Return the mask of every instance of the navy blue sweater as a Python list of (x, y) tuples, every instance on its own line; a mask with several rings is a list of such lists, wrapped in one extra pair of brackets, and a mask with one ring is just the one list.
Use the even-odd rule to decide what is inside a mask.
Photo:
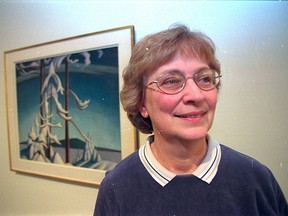
[(95, 216), (117, 215), (130, 216), (166, 216), (173, 215), (177, 216), (206, 215), (219, 215), (223, 216), (230, 215), (243, 215), (248, 216), (252, 215), (269, 216), (277, 215), (288, 216), (288, 209), (287, 202), (278, 184), (273, 175), (268, 168), (255, 160), (231, 149), (221, 144), (221, 150), (222, 154), (217, 174), (210, 184), (203, 181), (192, 175), (181, 175), (177, 176), (164, 187), (163, 187), (155, 181), (143, 166), (138, 155), (138, 151), (129, 156), (117, 165), (112, 171), (107, 174), (100, 187), (94, 213)]

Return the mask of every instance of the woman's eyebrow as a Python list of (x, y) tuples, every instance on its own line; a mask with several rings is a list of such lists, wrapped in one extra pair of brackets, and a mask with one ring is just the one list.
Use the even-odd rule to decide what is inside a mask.
[(174, 69), (168, 69), (161, 72), (157, 75), (156, 76), (156, 80), (159, 76), (160, 77), (168, 73), (177, 73), (184, 74), (184, 72), (176, 68)]
[(196, 72), (196, 73), (206, 69), (210, 69), (210, 67), (208, 66), (203, 66), (199, 68), (198, 68)]
[[(159, 77), (163, 76), (164, 74), (171, 73), (180, 73), (184, 75), (185, 73), (186, 72), (176, 67), (171, 66), (171, 68), (164, 69), (164, 70), (156, 74), (155, 73), (155, 77), (154, 80), (158, 78)], [(189, 71), (189, 75), (190, 73), (191, 72), (192, 74), (192, 76), (197, 73), (201, 71), (202, 70), (206, 69), (210, 69), (210, 67), (209, 66), (204, 64), (204, 65), (199, 67), (194, 70), (193, 71)]]
[(168, 73), (175, 73), (173, 72), (179, 73), (183, 73), (183, 71), (179, 69), (175, 68), (177, 69), (169, 69), (162, 72), (161, 74)]
[[(185, 73), (184, 71), (177, 68), (173, 69), (172, 67), (172, 69), (168, 69), (163, 71), (164, 72), (161, 72), (159, 76), (160, 76), (167, 73), (178, 73), (185, 74)], [(203, 66), (201, 67), (194, 69), (196, 70), (190, 71), (194, 74), (193, 75), (201, 71), (206, 69), (210, 69), (210, 67), (208, 66)]]

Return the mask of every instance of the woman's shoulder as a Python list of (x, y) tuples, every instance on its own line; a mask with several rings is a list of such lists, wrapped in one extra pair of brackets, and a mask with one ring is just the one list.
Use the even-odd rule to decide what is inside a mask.
[(252, 192), (257, 193), (258, 198), (257, 199), (261, 200), (261, 205), (265, 206), (263, 203), (267, 202), (267, 205), (271, 206), (273, 205), (282, 209), (278, 211), (287, 212), (282, 215), (286, 215), (288, 210), (286, 201), (283, 193), (276, 179), (270, 169), (266, 166), (257, 160), (249, 156), (232, 149), (224, 145), (221, 145), (221, 161), (219, 166), (220, 176), (227, 181), (231, 181), (232, 178), (234, 185), (237, 181), (239, 186), (241, 184), (241, 190), (245, 192), (245, 188), (250, 190)]
[(226, 145), (222, 144), (220, 144), (221, 148), (221, 158), (227, 162), (232, 163), (236, 163), (239, 165), (243, 164), (244, 165), (248, 165), (252, 167), (254, 167), (254, 165), (262, 167), (267, 167), (254, 158), (246, 154), (240, 152), (231, 148)]
[(251, 176), (256, 176), (260, 177), (261, 176), (267, 178), (268, 176), (270, 180), (274, 179), (274, 177), (272, 173), (268, 167), (260, 162), (256, 159), (250, 156), (235, 150), (225, 145), (221, 144), (221, 162), (224, 167), (230, 167), (230, 169), (234, 172), (236, 172), (243, 175), (245, 173), (246, 177)]
[(137, 150), (119, 162), (113, 169), (106, 172), (104, 180), (103, 179), (102, 184), (110, 182), (112, 181), (113, 182), (117, 180), (117, 182), (122, 179), (126, 179), (127, 177), (128, 176), (133, 174), (134, 172), (135, 174), (135, 169), (138, 169), (141, 163), (138, 154), (138, 150)]

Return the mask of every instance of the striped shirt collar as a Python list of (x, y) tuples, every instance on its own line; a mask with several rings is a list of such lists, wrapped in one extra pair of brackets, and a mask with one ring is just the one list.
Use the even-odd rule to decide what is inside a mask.
[[(139, 149), (139, 156), (142, 163), (148, 172), (153, 178), (156, 181), (163, 187), (171, 181), (176, 175), (168, 170), (159, 163), (154, 156), (151, 150), (150, 145), (154, 139), (153, 135), (148, 138), (146, 144)], [(207, 153), (204, 159), (196, 170), (192, 174), (203, 181), (209, 184), (211, 183), (213, 179), (216, 175), (218, 170), (218, 166), (220, 162), (221, 156), (221, 150), (220, 145), (218, 142), (211, 140), (208, 135), (208, 148)]]

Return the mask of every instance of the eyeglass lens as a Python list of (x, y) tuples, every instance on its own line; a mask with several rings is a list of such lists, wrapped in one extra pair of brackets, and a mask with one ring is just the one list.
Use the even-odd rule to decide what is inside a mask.
[(188, 78), (189, 79), (193, 79), (196, 84), (200, 89), (205, 90), (210, 90), (217, 86), (220, 80), (220, 76), (219, 75), (216, 71), (209, 69), (203, 69), (197, 73), (192, 77), (186, 78), (182, 73), (178, 71), (174, 71), (168, 72), (162, 75), (158, 78), (156, 83), (158, 88), (165, 93), (171, 94), (175, 94), (179, 92), (185, 87)]

